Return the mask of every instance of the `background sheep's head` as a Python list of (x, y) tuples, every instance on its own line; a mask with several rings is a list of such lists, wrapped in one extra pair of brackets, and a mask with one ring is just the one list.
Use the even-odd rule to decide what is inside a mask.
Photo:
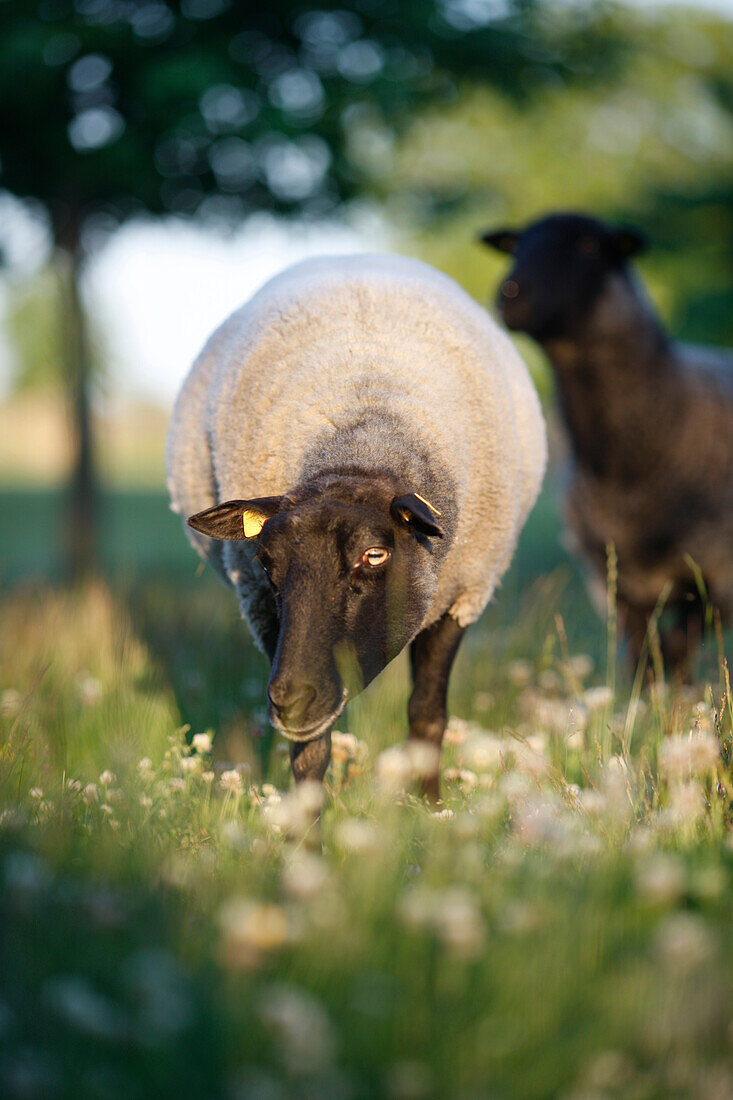
[(271, 723), (292, 740), (306, 741), (321, 735), (335, 722), (347, 700), (368, 684), (419, 630), (435, 588), (435, 540), (443, 537), (436, 509), (415, 493), (396, 493), (394, 483), (368, 478), (333, 478), (326, 489), (322, 484), (301, 487), (284, 496), (229, 501), (192, 516), (188, 522), (195, 529), (213, 538), (248, 541), (269, 585), (273, 607), (272, 669), (268, 689)]
[(596, 219), (576, 214), (553, 214), (531, 224), (523, 230), (502, 229), (486, 232), (481, 239), (488, 245), (514, 257), (514, 264), (498, 290), (497, 302), (502, 318), (510, 329), (523, 331), (539, 340), (576, 335), (604, 290), (609, 275), (623, 269), (627, 261), (644, 248), (644, 239), (635, 229), (610, 227)]

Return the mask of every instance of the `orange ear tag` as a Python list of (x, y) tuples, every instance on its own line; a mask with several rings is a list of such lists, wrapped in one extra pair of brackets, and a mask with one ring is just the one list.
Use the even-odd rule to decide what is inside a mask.
[(427, 506), (433, 513), (435, 515), (440, 517), (441, 513), (438, 509), (422, 496), (418, 493), (414, 493), (414, 496)]
[(245, 510), (242, 515), (244, 538), (251, 538), (257, 536), (260, 532), (266, 521), (267, 517), (258, 512)]

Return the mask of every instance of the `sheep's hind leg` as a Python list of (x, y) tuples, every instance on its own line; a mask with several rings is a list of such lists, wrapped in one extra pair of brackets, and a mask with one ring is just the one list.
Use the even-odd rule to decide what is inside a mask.
[(430, 800), (435, 802), (439, 799), (440, 787), (440, 750), (447, 720), (447, 690), (452, 665), (465, 630), (449, 614), (445, 614), (442, 618), (418, 635), (412, 643), (410, 652), (413, 686), (408, 708), (410, 731), (409, 740), (423, 741), (435, 746), (437, 752), (434, 772), (423, 777), (423, 791)]

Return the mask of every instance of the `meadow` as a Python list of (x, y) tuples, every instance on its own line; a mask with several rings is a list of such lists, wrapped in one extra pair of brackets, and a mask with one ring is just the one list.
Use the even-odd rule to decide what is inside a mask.
[(189, 1096), (238, 1100), (459, 1098), (463, 1100), (660, 1100), (671, 1097), (726, 1100), (733, 1095), (733, 845), (731, 838), (733, 708), (725, 652), (731, 646), (711, 617), (697, 687), (664, 684), (652, 635), (653, 684), (629, 675), (616, 631), (612, 559), (605, 621), (590, 608), (576, 565), (561, 548), (554, 485), (549, 485), (530, 519), (511, 571), (480, 623), (469, 632), (455, 669), (443, 762), (443, 803), (436, 812), (413, 794), (421, 760), (397, 748), (406, 735), (407, 663), (404, 653), (342, 716), (327, 780), (320, 852), (308, 836), (314, 791), (292, 792), (285, 746), (268, 730), (264, 708), (266, 663), (249, 641), (232, 596), (198, 566), (160, 492), (106, 492), (103, 501), (103, 578), (69, 589), (53, 576), (62, 502), (53, 492), (3, 491), (0, 560), (0, 1094), (8, 1098)]

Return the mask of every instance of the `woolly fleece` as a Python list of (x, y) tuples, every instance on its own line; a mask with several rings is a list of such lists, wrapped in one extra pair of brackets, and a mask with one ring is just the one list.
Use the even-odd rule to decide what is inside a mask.
[[(404, 491), (421, 493), (441, 512), (446, 534), (440, 553), (425, 561), (434, 593), (421, 630), (448, 611), (464, 627), (478, 618), (510, 562), (521, 529), (540, 489), (546, 461), (546, 434), (538, 399), (526, 368), (508, 336), (454, 281), (419, 261), (389, 254), (307, 259), (276, 276), (216, 330), (193, 365), (175, 405), (167, 443), (168, 484), (173, 509), (185, 517), (222, 501), (283, 494), (308, 477), (348, 465), (374, 472), (388, 470), (402, 481)], [(267, 584), (246, 542), (218, 542), (185, 527), (187, 535), (198, 551), (237, 592), (243, 612), (259, 645), (267, 609)]]

